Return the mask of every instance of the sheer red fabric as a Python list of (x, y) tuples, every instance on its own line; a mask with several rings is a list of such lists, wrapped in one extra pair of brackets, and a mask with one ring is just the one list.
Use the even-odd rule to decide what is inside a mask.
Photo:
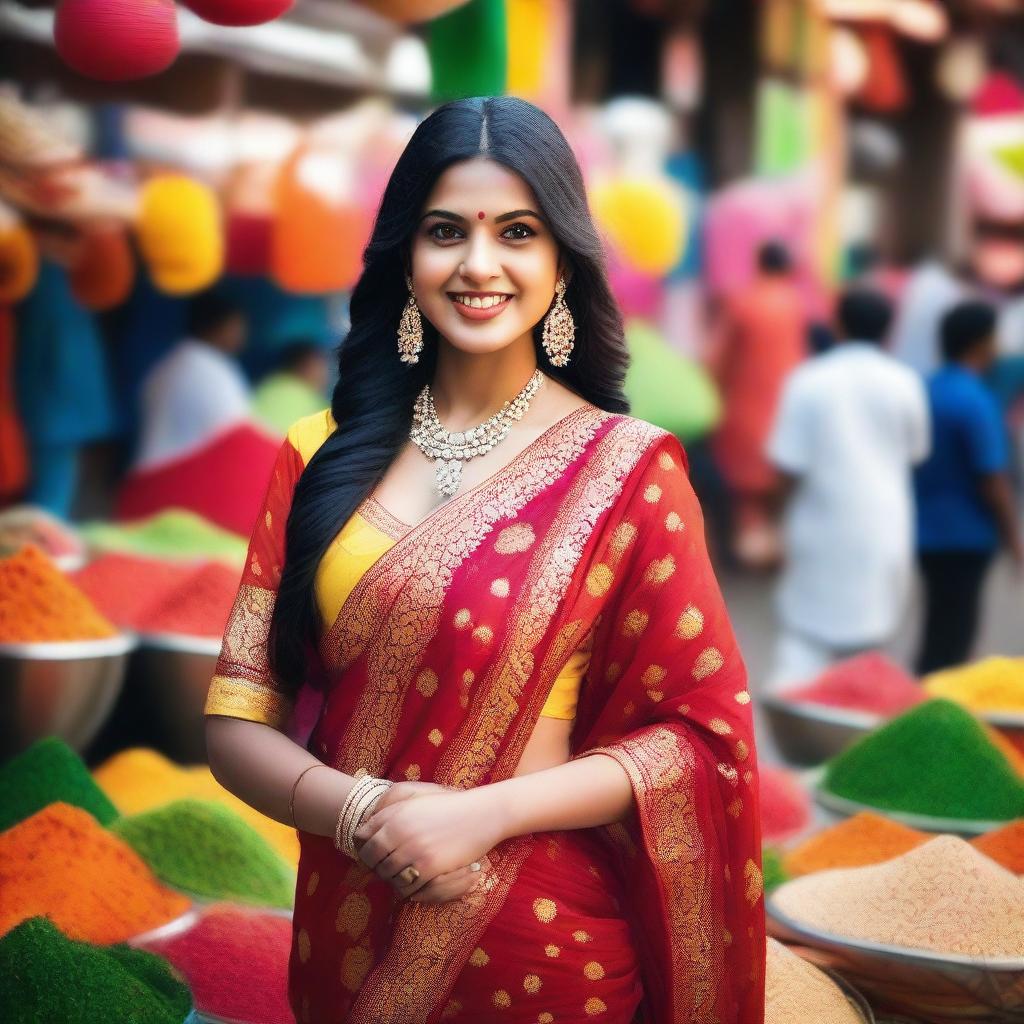
[[(299, 1022), (573, 1021), (752, 1024), (763, 1019), (765, 947), (756, 758), (745, 671), (705, 549), (701, 514), (686, 475), (685, 456), (676, 438), (642, 421), (586, 407), (562, 419), (489, 479), (445, 503), (386, 552), (361, 579), (321, 641), (316, 672), (325, 682), (325, 703), (308, 748), (339, 770), (466, 787), (483, 786), (513, 774), (555, 677), (591, 629), (595, 639), (573, 732), (573, 755), (614, 757), (632, 780), (636, 809), (627, 821), (612, 827), (517, 837), (491, 851), (477, 888), (460, 900), (438, 905), (397, 902), (391, 887), (337, 852), (328, 838), (302, 834), (289, 994)], [(266, 669), (264, 651), (289, 499), (302, 460), (285, 447), (260, 521), (206, 710), (281, 725), (291, 705)]]

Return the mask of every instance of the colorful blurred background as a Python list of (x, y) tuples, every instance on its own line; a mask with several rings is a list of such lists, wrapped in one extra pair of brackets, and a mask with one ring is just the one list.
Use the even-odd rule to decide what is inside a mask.
[[(18, 1021), (117, 1020), (126, 974), (147, 979), (147, 1020), (291, 1021), (282, 991), (297, 843), (293, 833), (224, 792), (206, 769), (202, 706), (273, 457), (290, 422), (327, 405), (351, 290), (385, 181), (416, 124), (445, 99), (512, 93), (542, 106), (561, 126), (581, 164), (633, 360), (626, 386), (634, 412), (681, 437), (706, 517), (709, 544), (749, 667), (764, 774), (765, 877), (781, 888), (772, 929), (803, 957), (772, 947), (769, 1021), (810, 1021), (840, 985), (835, 1020), (1024, 1020), (1024, 919), (965, 951), (949, 906), (923, 929), (859, 920), (857, 934), (819, 913), (944, 870), (984, 879), (963, 897), (983, 916), (1024, 896), (1024, 299), (1024, 3), (1014, 0), (39, 0), (0, 0), (0, 830), (0, 883), (16, 896), (0, 915), (0, 1018)], [(42, 983), (56, 971), (92, 971), (99, 999), (84, 1010)], [(936, 899), (922, 884), (906, 914), (919, 921)], [(302, 740), (317, 709), (311, 697), (289, 728)], [(145, 963), (118, 952), (125, 940), (156, 953)], [(54, 882), (72, 871), (85, 902)]]

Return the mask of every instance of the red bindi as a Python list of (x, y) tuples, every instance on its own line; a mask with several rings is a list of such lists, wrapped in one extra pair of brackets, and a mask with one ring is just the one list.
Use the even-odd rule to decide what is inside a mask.
[(479, 211), (477, 215), (479, 220), (480, 218), (482, 221), (485, 217), (485, 212), (483, 211)]

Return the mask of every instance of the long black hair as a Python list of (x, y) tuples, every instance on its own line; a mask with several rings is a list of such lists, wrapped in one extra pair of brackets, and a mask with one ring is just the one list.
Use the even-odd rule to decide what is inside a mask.
[(590, 216), (583, 179), (572, 150), (554, 121), (532, 104), (512, 96), (462, 99), (440, 106), (418, 126), (395, 167), (383, 195), (363, 260), (364, 268), (350, 298), (350, 330), (338, 349), (339, 378), (330, 404), (337, 428), (309, 461), (297, 483), (286, 530), (286, 556), (272, 623), (268, 655), (280, 683), (294, 693), (307, 673), (307, 650), (318, 629), (313, 584), (317, 567), (333, 539), (382, 476), (408, 440), (415, 396), (433, 377), (437, 357), (438, 331), (423, 317), (423, 347), (418, 364), (401, 363), (397, 347), (397, 328), (409, 293), (404, 280), (412, 242), (423, 207), (442, 172), (457, 162), (484, 157), (513, 171), (532, 187), (568, 270), (566, 300), (576, 324), (574, 348), (568, 367), (552, 367), (540, 343), (542, 323), (533, 330), (539, 367), (591, 403), (610, 412), (629, 412), (623, 386), (628, 360), (621, 316), (607, 283), (602, 244)]

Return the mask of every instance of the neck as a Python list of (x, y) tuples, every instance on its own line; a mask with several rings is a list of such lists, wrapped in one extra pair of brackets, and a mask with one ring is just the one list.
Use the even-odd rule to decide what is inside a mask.
[(467, 353), (441, 339), (435, 373), (431, 388), (438, 416), (449, 430), (460, 431), (486, 420), (523, 389), (537, 368), (537, 363), (532, 334), (528, 334), (496, 351), (484, 353)]

